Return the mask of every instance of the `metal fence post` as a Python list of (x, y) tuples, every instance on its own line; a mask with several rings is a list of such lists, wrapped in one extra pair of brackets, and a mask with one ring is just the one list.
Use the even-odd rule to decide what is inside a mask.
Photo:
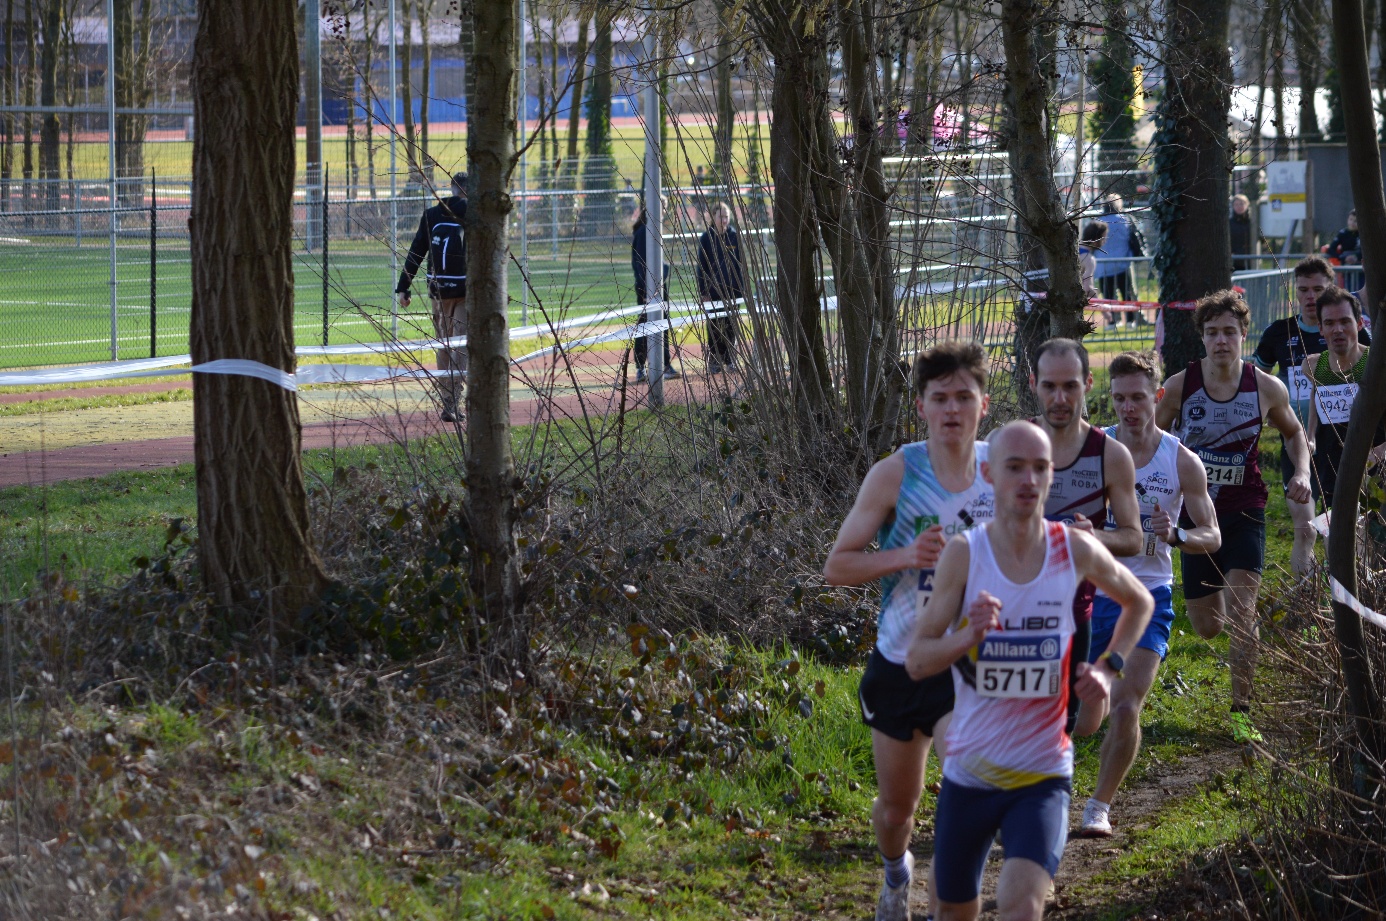
[(322, 174), (321, 245), (322, 305), (322, 345), (327, 347), (329, 336), (329, 193), (329, 168), (324, 164)]
[(157, 179), (156, 170), (151, 169), (150, 194), (150, 352), (150, 358), (156, 357), (157, 343), (157, 316), (156, 312), (157, 294)]

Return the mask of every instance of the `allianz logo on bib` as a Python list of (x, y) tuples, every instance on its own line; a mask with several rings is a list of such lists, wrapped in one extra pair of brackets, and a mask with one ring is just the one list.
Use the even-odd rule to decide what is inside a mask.
[(979, 658), (1015, 660), (1031, 660), (1040, 661), (1053, 660), (1059, 657), (1060, 641), (1058, 635), (1051, 635), (1024, 639), (989, 638), (985, 640), (979, 652)]

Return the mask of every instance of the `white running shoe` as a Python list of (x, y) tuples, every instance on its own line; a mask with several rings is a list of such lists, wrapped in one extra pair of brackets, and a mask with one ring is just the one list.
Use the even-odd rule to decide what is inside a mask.
[(892, 888), (883, 882), (875, 917), (876, 921), (910, 921), (909, 897), (912, 881), (914, 858), (911, 852), (907, 850), (905, 855), (906, 865), (911, 878), (898, 888)]
[(1081, 825), (1077, 834), (1078, 838), (1107, 838), (1113, 836), (1113, 830), (1109, 816), (1110, 806), (1101, 805), (1090, 798), (1084, 808)]

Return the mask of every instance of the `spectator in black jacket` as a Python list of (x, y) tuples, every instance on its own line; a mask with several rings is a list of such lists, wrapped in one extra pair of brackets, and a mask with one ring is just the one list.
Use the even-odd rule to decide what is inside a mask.
[(711, 211), (712, 226), (700, 237), (698, 249), (697, 281), (699, 301), (708, 312), (707, 340), (708, 350), (707, 369), (709, 373), (718, 373), (724, 370), (735, 370), (735, 344), (739, 322), (738, 318), (740, 306), (737, 302), (745, 297), (745, 263), (737, 231), (730, 228), (731, 209), (724, 203), (718, 202)]
[(1230, 250), (1233, 256), (1234, 272), (1253, 268), (1254, 260), (1245, 257), (1253, 253), (1251, 225), (1250, 204), (1247, 195), (1237, 194), (1232, 198), (1229, 222)]
[[(1334, 240), (1329, 246), (1326, 254), (1331, 258), (1335, 258), (1344, 266), (1361, 264), (1361, 249), (1356, 210), (1352, 209), (1348, 214), (1346, 220), (1346, 227), (1340, 230)], [(1345, 288), (1350, 292), (1355, 292), (1363, 286), (1363, 273), (1358, 272), (1342, 273)]]
[[(407, 309), (411, 301), (411, 284), (426, 255), (430, 264), (427, 278), (435, 333), (439, 340), (465, 336), (467, 332), (465, 222), (467, 174), (458, 172), (451, 178), (451, 197), (424, 211), (419, 227), (409, 249), (396, 289), (401, 309)], [(465, 346), (439, 348), (436, 354), (442, 395), (442, 421), (457, 422), (460, 393), (468, 366), (467, 350)]]
[[(643, 305), (649, 303), (646, 288), (647, 263), (646, 256), (646, 237), (647, 213), (642, 201), (639, 207), (633, 228), (631, 258), (631, 263), (634, 276), (637, 303)], [(635, 337), (634, 346), (634, 358), (637, 370), (637, 382), (646, 381), (646, 363), (648, 351), (648, 337)], [(679, 372), (672, 367), (671, 354), (672, 330), (666, 330), (663, 337), (664, 377), (668, 379), (679, 378)], [(667, 261), (663, 265), (663, 292), (661, 300), (665, 301), (664, 316), (668, 316), (668, 282), (670, 275), (670, 267)], [(643, 323), (647, 321), (647, 314), (642, 310), (638, 322)]]

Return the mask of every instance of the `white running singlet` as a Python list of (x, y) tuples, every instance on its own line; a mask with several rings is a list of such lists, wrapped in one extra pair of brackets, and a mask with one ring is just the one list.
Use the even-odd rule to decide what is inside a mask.
[(956, 784), (976, 788), (1016, 789), (1058, 777), (1073, 776), (1072, 744), (1066, 728), (1070, 684), (1069, 677), (1075, 627), (1073, 605), (1079, 582), (1071, 556), (1067, 527), (1059, 522), (1045, 522), (1046, 558), (1039, 574), (1025, 585), (1007, 580), (996, 561), (986, 526), (966, 534), (971, 557), (958, 625), (949, 631), (966, 626), (966, 611), (984, 589), (1000, 600), (1001, 629), (987, 634), (981, 643), (953, 665), (955, 705), (946, 740), (945, 777)]
[[(883, 551), (905, 546), (926, 529), (936, 524), (942, 524), (945, 539), (991, 520), (994, 512), (993, 490), (982, 478), (981, 463), (987, 459), (987, 442), (975, 441), (975, 470), (972, 485), (960, 493), (949, 492), (938, 482), (925, 441), (905, 445), (900, 449), (905, 465), (893, 522), (881, 530), (877, 543)], [(882, 606), (878, 621), (877, 647), (886, 659), (898, 665), (904, 664), (915, 619), (931, 594), (934, 569), (908, 569), (882, 577)]]
[[(1154, 534), (1151, 523), (1156, 502), (1177, 522), (1182, 504), (1182, 492), (1178, 471), (1180, 440), (1168, 432), (1162, 432), (1161, 441), (1149, 462), (1136, 470), (1135, 489), (1139, 505), (1142, 531), (1142, 550), (1137, 555), (1117, 557), (1150, 590), (1173, 584), (1172, 547)], [(1109, 512), (1106, 529), (1115, 529), (1116, 523)], [(1115, 437), (1116, 425), (1106, 429), (1108, 435)]]

